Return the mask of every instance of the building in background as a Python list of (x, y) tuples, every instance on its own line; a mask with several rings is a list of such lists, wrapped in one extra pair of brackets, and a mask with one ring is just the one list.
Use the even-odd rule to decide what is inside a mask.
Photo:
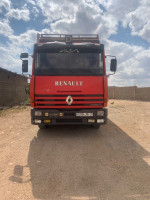
[(0, 106), (8, 106), (23, 102), (27, 100), (28, 96), (28, 83), (27, 79), (28, 79), (26, 76), (17, 74), (2, 68), (0, 68)]

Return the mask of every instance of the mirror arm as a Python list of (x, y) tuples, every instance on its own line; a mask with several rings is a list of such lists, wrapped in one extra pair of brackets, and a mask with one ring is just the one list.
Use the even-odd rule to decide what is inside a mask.
[(33, 54), (29, 54), (29, 57), (30, 55), (33, 59)]
[(31, 79), (32, 75), (30, 74), (25, 74), (22, 72), (23, 75), (27, 77), (27, 79)]
[(33, 76), (29, 74), (25, 74), (29, 76), (26, 78), (31, 79), (31, 76)]
[(115, 74), (117, 72), (112, 73), (114, 74), (109, 74), (105, 76), (108, 77)]
[[(33, 59), (33, 54), (28, 54), (29, 57), (30, 55)], [(23, 60), (21, 57), (19, 58), (22, 60)]]
[(105, 58), (107, 58), (107, 56), (110, 57), (112, 57), (116, 59), (116, 56), (109, 55), (105, 55)]

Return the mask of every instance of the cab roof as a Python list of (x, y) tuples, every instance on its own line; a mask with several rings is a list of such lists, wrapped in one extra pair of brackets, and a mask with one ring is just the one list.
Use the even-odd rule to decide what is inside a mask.
[(74, 45), (100, 45), (100, 42), (98, 34), (39, 34), (38, 32), (37, 37), (37, 44), (41, 45), (44, 44), (58, 44), (56, 43), (63, 45), (71, 44)]

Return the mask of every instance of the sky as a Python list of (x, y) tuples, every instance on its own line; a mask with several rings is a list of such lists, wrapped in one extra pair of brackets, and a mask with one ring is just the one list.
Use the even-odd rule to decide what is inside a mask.
[[(27, 52), (32, 55), (33, 45), (36, 41), (36, 37), (37, 33), (56, 33), (71, 34), (76, 33), (85, 34), (99, 34), (100, 42), (105, 45), (105, 53), (107, 54), (116, 55), (118, 63), (116, 75), (108, 77), (109, 86), (134, 86), (145, 87), (150, 86), (150, 0), (72, 0), (0, 0), (0, 67), (7, 69), (13, 72), (22, 73), (20, 55), (21, 52)], [(110, 74), (110, 61), (107, 57), (107, 74)], [(29, 71), (31, 74), (32, 63), (32, 59), (29, 57)]]

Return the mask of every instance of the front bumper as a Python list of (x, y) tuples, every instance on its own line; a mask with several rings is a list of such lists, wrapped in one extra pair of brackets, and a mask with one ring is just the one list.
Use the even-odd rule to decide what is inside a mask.
[[(106, 124), (107, 122), (107, 108), (103, 108), (99, 109), (90, 109), (72, 110), (61, 110), (43, 109), (31, 109), (31, 123), (35, 125), (43, 124), (47, 125), (66, 124)], [(35, 111), (40, 111), (42, 112), (42, 116), (35, 116)], [(97, 115), (97, 111), (104, 111), (104, 115), (103, 116), (99, 116)], [(90, 112), (90, 116), (89, 114)], [(92, 116), (91, 114), (92, 112)]]

